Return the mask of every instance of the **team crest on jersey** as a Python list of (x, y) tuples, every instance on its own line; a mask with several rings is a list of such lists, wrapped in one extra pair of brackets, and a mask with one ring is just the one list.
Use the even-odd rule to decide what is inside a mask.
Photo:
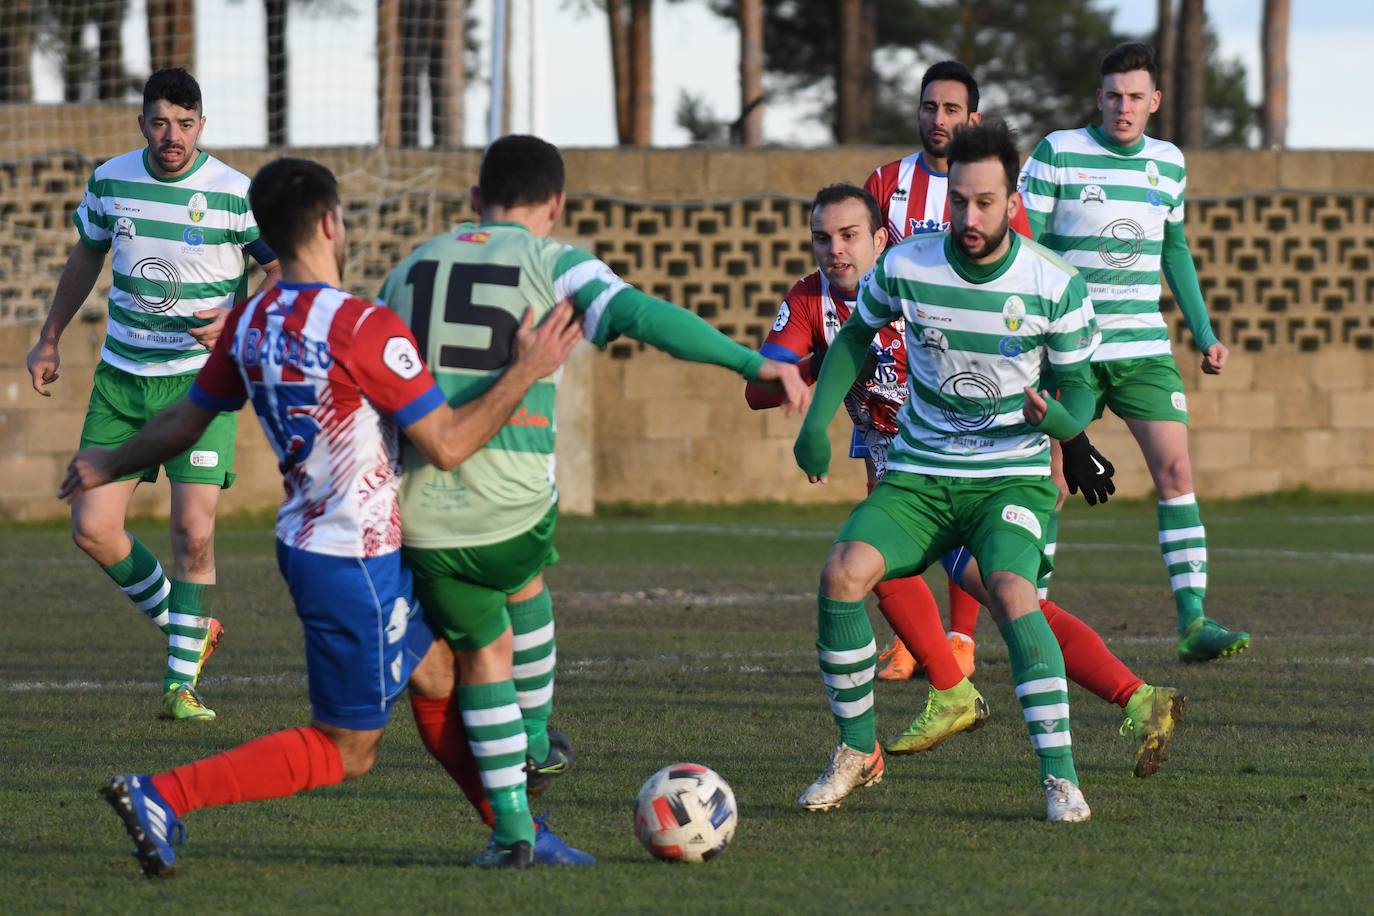
[(121, 217), (116, 220), (114, 236), (117, 238), (123, 238), (132, 241), (136, 236), (136, 230), (135, 225), (132, 219), (125, 217)]
[(1146, 166), (1145, 171), (1147, 179), (1151, 187), (1158, 187), (1160, 179), (1160, 172), (1158, 166), (1153, 160), (1148, 160)]
[(1009, 331), (1016, 332), (1022, 327), (1026, 313), (1026, 307), (1020, 296), (1012, 295), (1005, 301), (1002, 311), (1002, 316), (1004, 324)]
[(188, 213), (189, 217), (193, 223), (200, 223), (204, 218), (208, 209), (208, 201), (205, 195), (199, 191), (193, 194), (188, 203)]
[(931, 219), (921, 219), (909, 218), (909, 230), (908, 235), (913, 236), (928, 233), (945, 231), (949, 228), (949, 223), (941, 220)]
[(773, 332), (780, 332), (786, 327), (790, 319), (790, 309), (788, 303), (784, 300), (781, 304), (776, 319), (772, 326)]
[(464, 242), (476, 244), (486, 244), (490, 239), (490, 233), (485, 231), (474, 231), (472, 232), (465, 232), (458, 235), (456, 240), (460, 242)]
[(1107, 201), (1107, 195), (1105, 191), (1101, 186), (1094, 184), (1090, 184), (1083, 187), (1079, 196), (1080, 203), (1085, 204), (1105, 204)]

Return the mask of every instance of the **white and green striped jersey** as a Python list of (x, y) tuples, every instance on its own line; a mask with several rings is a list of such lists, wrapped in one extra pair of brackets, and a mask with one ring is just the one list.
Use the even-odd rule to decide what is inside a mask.
[(108, 301), (109, 318), (100, 358), (118, 369), (140, 376), (169, 376), (195, 372), (207, 361), (210, 352), (187, 333), (188, 329), (209, 323), (191, 316), (201, 310), (232, 307), (244, 288), (246, 247), (262, 260), (275, 259), (263, 244), (247, 198), (249, 178), (202, 151), (188, 172), (174, 178), (157, 178), (148, 167), (144, 149), (114, 157), (97, 167), (89, 180), (83, 198), (72, 217), (83, 244), (99, 252), (112, 251), (113, 284)]
[(917, 235), (886, 251), (862, 283), (855, 313), (869, 328), (880, 328), (904, 318), (909, 395), (897, 418), (898, 432), (888, 452), (887, 467), (891, 470), (956, 477), (1045, 476), (1050, 470), (1049, 438), (1026, 423), (1022, 414), (1025, 386), (1038, 387), (1044, 359), (1060, 372), (1085, 370), (1099, 339), (1093, 303), (1078, 272), (1052, 252), (1012, 232), (1009, 253), (993, 265), (974, 265), (959, 256), (948, 233)]
[(1131, 149), (1110, 142), (1095, 125), (1085, 128), (1053, 132), (1040, 142), (1023, 168), (1020, 191), (1038, 241), (1078, 268), (1086, 280), (1102, 332), (1102, 343), (1093, 358), (1095, 362), (1171, 354), (1168, 327), (1160, 312), (1161, 266), (1166, 223), (1183, 224), (1186, 171), (1183, 153), (1171, 143), (1143, 136)]
[[(421, 245), (389, 275), (378, 297), (412, 327), (423, 357), (453, 407), (476, 399), (493, 384), (510, 363), (515, 333), (526, 308), (533, 308), (536, 324), (563, 299), (571, 297), (587, 340), (604, 347), (608, 339), (607, 304), (628, 285), (597, 258), (570, 245), (535, 235), (516, 223), (464, 224)], [(561, 372), (535, 383), (507, 423), (480, 450), (451, 472), (434, 468), (409, 442), (404, 446), (401, 509), (404, 545), (428, 549), (478, 546), (497, 543), (523, 533), (540, 520), (557, 500), (554, 473), (556, 388)]]

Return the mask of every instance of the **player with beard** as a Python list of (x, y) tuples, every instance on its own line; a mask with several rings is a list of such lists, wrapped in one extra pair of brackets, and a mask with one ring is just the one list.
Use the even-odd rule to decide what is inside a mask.
[[(818, 596), (818, 656), (840, 740), (823, 772), (798, 801), (808, 810), (834, 809), (856, 788), (879, 782), (885, 766), (875, 733), (872, 690), (877, 649), (862, 599), (880, 581), (919, 574), (949, 551), (965, 544), (980, 564), (993, 616), (1008, 647), (1013, 678), (1040, 767), (1049, 821), (1076, 822), (1091, 817), (1073, 765), (1064, 657), (1036, 600), (1035, 581), (1051, 562), (1044, 552), (1046, 526), (1059, 494), (1050, 480), (1050, 439), (1072, 439), (1093, 414), (1088, 364), (1099, 337), (1091, 301), (1080, 275), (1039, 246), (1008, 230), (1021, 204), (1015, 190), (1020, 158), (1010, 129), (996, 123), (967, 126), (954, 135), (949, 149), (951, 233), (926, 234), (887, 250), (861, 284), (857, 306), (830, 346), (793, 453), (811, 482), (825, 481), (831, 461), (827, 426), (864, 363), (874, 334), (897, 319), (904, 320), (910, 396), (900, 411), (883, 478), (841, 529), (823, 569)], [(1059, 397), (1038, 388), (1045, 360), (1056, 369)]]

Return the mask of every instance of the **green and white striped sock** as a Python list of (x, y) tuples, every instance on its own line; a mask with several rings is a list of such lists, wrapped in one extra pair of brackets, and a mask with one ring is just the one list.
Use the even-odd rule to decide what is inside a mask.
[(555, 632), (552, 597), (546, 587), (540, 594), (528, 600), (508, 603), (507, 608), (513, 630), (514, 664), (513, 671), (514, 683), (528, 744), (528, 755), (537, 761), (545, 761), (549, 752), (547, 725), (552, 712), (556, 661)]
[(1178, 632), (1183, 634), (1190, 625), (1204, 616), (1204, 609), (1208, 568), (1205, 529), (1202, 523), (1195, 495), (1191, 493), (1158, 502), (1158, 522), (1160, 547), (1169, 575), (1178, 615)]
[[(1061, 510), (1056, 510), (1050, 514), (1045, 533), (1045, 540), (1044, 555), (1052, 564), (1056, 554), (1058, 529), (1061, 515)], [(1040, 601), (1047, 600), (1050, 580), (1053, 574), (1052, 568), (1040, 577), (1037, 582), (1037, 595)]]
[(205, 591), (211, 586), (172, 579), (170, 590), (169, 625), (165, 628), (168, 635), (168, 654), (163, 686), (164, 693), (179, 685), (195, 685), (199, 663), (209, 633), (209, 617), (204, 613), (203, 600)]
[(1062, 653), (1056, 639), (1043, 614), (1038, 610), (1011, 621), (1001, 631), (1009, 651), (1016, 694), (1023, 711), (1031, 742), (1040, 760), (1041, 779), (1051, 776), (1064, 778), (1077, 785), (1078, 779), (1073, 759), (1067, 684)]
[(105, 572), (141, 611), (161, 629), (166, 632), (168, 625), (168, 609), (170, 585), (156, 557), (136, 538), (130, 537), (132, 548), (130, 554), (113, 565), (102, 567)]
[(460, 687), (458, 693), (459, 703), (470, 746), (477, 763), (485, 793), (494, 814), (493, 838), (499, 844), (507, 847), (520, 840), (534, 844), (535, 832), (526, 794), (525, 763), (527, 744), (514, 682), (508, 680), (493, 683)]
[(818, 597), (818, 657), (829, 701), (843, 743), (855, 750), (871, 755), (876, 746), (873, 687), (877, 650), (874, 636), (864, 603), (832, 600), (821, 593)]

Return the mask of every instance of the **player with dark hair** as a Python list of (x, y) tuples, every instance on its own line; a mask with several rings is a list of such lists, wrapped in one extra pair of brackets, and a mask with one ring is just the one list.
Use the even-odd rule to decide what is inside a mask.
[[(457, 653), (461, 678), (457, 703), (433, 711), (421, 733), (442, 734), (448, 722), (465, 724), (496, 824), (484, 860), (497, 864), (516, 853), (531, 831), (527, 794), (568, 768), (570, 751), (549, 740), (556, 660), (553, 605), (541, 573), (558, 559), (553, 540), (558, 514), (553, 462), (557, 376), (532, 385), (505, 427), (452, 472), (435, 469), (407, 447), (401, 495), (405, 560), (416, 577), (416, 591), (432, 621)], [(769, 360), (726, 337), (691, 312), (630, 287), (598, 258), (550, 238), (565, 205), (563, 162), (557, 148), (534, 136), (510, 135), (493, 142), (484, 155), (472, 200), (482, 222), (465, 223), (422, 244), (389, 275), (380, 295), (410, 326), (450, 403), (463, 406), (509, 371), (512, 333), (526, 304), (541, 315), (563, 299), (571, 299), (585, 338), (601, 348), (623, 334), (685, 360), (727, 367), (749, 380), (782, 386), (788, 408), (804, 407), (810, 395), (794, 364)]]
[(1118, 45), (1103, 58), (1097, 99), (1102, 124), (1051, 133), (1037, 145), (1022, 174), (1022, 195), (1037, 239), (1082, 272), (1098, 310), (1103, 339), (1093, 356), (1091, 377), (1097, 417), (1109, 408), (1124, 420), (1140, 447), (1157, 493), (1159, 543), (1177, 610), (1179, 659), (1186, 662), (1207, 661), (1240, 653), (1251, 644), (1248, 632), (1231, 631), (1205, 615), (1208, 562), (1205, 533), (1194, 489), (1188, 446), (1188, 411), (1182, 378), (1173, 360), (1168, 326), (1160, 312), (1161, 272), (1170, 285), (1199, 351), (1204, 374), (1221, 374), (1230, 354), (1213, 332), (1185, 232), (1186, 165), (1182, 152), (1174, 144), (1145, 135), (1149, 117), (1162, 101), (1152, 47), (1139, 41)]
[[(1049, 821), (1082, 821), (1091, 816), (1073, 765), (1064, 656), (1036, 600), (1035, 582), (1048, 561), (1043, 531), (1059, 495), (1050, 478), (1049, 438), (1072, 439), (1092, 417), (1087, 365), (1099, 336), (1084, 282), (1070, 267), (1009, 229), (1020, 203), (1016, 193), (1017, 153), (1012, 133), (1002, 122), (985, 122), (954, 133), (948, 152), (951, 232), (918, 236), (887, 250), (861, 284), (857, 306), (828, 349), (811, 404), (794, 448), (798, 464), (812, 482), (825, 480), (831, 458), (826, 428), (865, 360), (873, 334), (899, 318), (904, 321), (910, 396), (900, 411), (883, 478), (841, 529), (822, 572), (818, 600), (818, 656), (840, 739), (825, 770), (798, 800), (809, 811), (838, 807), (853, 789), (880, 781), (885, 767), (875, 734), (872, 683), (877, 652), (862, 598), (880, 581), (919, 574), (949, 551), (965, 544), (980, 564), (993, 616), (1009, 649), (1013, 678), (1040, 767)], [(1037, 389), (1045, 359), (1057, 370), (1059, 398)]]
[[(99, 278), (107, 253), (112, 253), (113, 283), (108, 302), (108, 321), (79, 446), (115, 446), (133, 437), (155, 414), (182, 398), (211, 353), (232, 304), (245, 293), (246, 258), (251, 255), (267, 272), (260, 289), (266, 289), (279, 273), (275, 253), (263, 242), (246, 198), (249, 179), (197, 147), (205, 122), (199, 85), (183, 68), (158, 70), (146, 82), (138, 122), (146, 147), (108, 160), (95, 169), (72, 219), (79, 236), (63, 269), (47, 320), (26, 362), (33, 387), (43, 397), (58, 378), (60, 338)], [(171, 540), (173, 560), (169, 578), (153, 553), (124, 528), (128, 505), (140, 481), (155, 482), (159, 468), (140, 466), (99, 489), (81, 494), (72, 504), (72, 539), (164, 634), (168, 645), (162, 685), (162, 716), (174, 719), (213, 720), (195, 687), (203, 666), (218, 643), (223, 628), (207, 609), (207, 596), (216, 580), (213, 543), (219, 492), (233, 483), (235, 417), (227, 412), (214, 417), (201, 436), (163, 464), (171, 484)]]
[[(199, 808), (286, 796), (361, 776), (370, 770), (394, 700), (405, 687), (441, 699), (452, 691), (452, 657), (437, 641), (412, 593), (411, 575), (402, 564), (399, 502), (400, 430), (417, 453), (441, 468), (455, 468), (501, 428), (531, 385), (560, 366), (580, 336), (567, 303), (557, 307), (536, 330), (531, 309), (511, 332), (511, 368), (481, 394), (456, 409), (448, 407), (410, 332), (395, 314), (340, 290), (347, 237), (334, 175), (314, 161), (286, 158), (264, 165), (248, 191), (266, 239), (282, 256), (283, 280), (235, 307), (210, 358), (185, 395), (116, 449), (84, 448), (73, 457), (59, 494), (68, 499), (177, 454), (198, 438), (221, 411), (239, 410), (250, 400), (284, 474), (285, 497), (276, 519), (277, 559), (304, 628), (312, 722), (157, 775), (120, 774), (102, 790), (131, 837), (145, 876), (166, 878), (175, 872), (182, 817)], [(531, 841), (501, 864), (524, 867), (535, 858)]]

